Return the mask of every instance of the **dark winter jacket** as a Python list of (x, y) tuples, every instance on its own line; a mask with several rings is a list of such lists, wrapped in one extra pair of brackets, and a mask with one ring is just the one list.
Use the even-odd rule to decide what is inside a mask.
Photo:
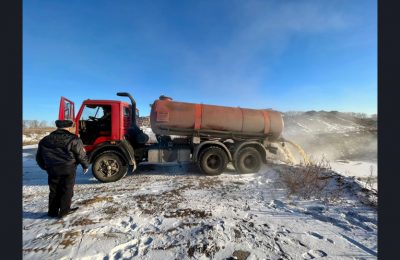
[(40, 168), (45, 170), (51, 167), (58, 166), (76, 166), (79, 164), (81, 164), (83, 168), (88, 168), (89, 164), (87, 156), (83, 146), (82, 140), (75, 135), (66, 130), (61, 129), (57, 129), (44, 138), (39, 142), (38, 148), (36, 156), (36, 160)]

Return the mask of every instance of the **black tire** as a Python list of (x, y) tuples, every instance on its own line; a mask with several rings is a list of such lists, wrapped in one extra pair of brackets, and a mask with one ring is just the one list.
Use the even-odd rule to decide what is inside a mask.
[(261, 155), (257, 149), (253, 147), (245, 147), (238, 152), (237, 159), (236, 158), (235, 166), (236, 170), (240, 173), (254, 173), (259, 171), (261, 167), (262, 161)]
[(199, 161), (199, 166), (202, 172), (208, 175), (218, 175), (222, 173), (226, 169), (228, 162), (228, 157), (226, 153), (222, 148), (215, 146), (209, 146), (211, 147), (204, 148), (200, 153), (198, 163)]
[(112, 151), (105, 151), (96, 156), (93, 162), (92, 167), (92, 172), (95, 178), (101, 182), (114, 182), (119, 180), (127, 174), (128, 170), (128, 165), (124, 161), (122, 156), (118, 152)]

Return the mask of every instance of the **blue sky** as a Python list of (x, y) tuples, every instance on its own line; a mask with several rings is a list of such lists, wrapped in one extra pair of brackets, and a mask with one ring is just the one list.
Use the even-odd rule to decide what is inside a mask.
[(162, 94), (169, 96), (178, 101), (252, 108), (271, 108), (281, 111), (330, 110), (377, 113), (377, 2), (369, 0), (317, 1), (253, 1), (226, 0), (222, 1), (143, 1), (45, 1), (25, 0), (23, 4), (23, 118), (53, 121), (57, 118), (60, 95), (75, 100), (77, 108), (86, 99), (122, 99), (114, 94), (120, 91), (128, 91), (135, 97), (141, 115), (149, 115), (149, 105)]

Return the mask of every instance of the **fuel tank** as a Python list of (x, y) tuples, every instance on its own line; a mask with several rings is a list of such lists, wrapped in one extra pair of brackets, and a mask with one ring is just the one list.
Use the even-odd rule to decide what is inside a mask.
[(160, 135), (185, 135), (189, 136), (194, 135), (205, 135), (219, 137), (230, 136), (244, 138), (267, 138), (271, 141), (278, 139), (281, 135), (284, 126), (281, 113), (273, 110), (265, 109), (249, 109), (237, 107), (230, 107), (211, 105), (189, 103), (172, 101), (170, 97), (160, 96), (152, 105), (150, 116), (151, 127), (154, 133)]

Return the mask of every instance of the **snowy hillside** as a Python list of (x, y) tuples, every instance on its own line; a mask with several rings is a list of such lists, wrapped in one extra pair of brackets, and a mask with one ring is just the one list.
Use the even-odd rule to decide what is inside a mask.
[(369, 117), (359, 117), (355, 114), (332, 111), (329, 112), (325, 111), (309, 111), (307, 112), (290, 112), (284, 113), (285, 128), (285, 133), (290, 135), (295, 134), (302, 133), (343, 133), (361, 131), (376, 131), (377, 127), (377, 119)]
[(292, 140), (301, 145), (307, 153), (317, 157), (323, 154), (330, 160), (351, 160), (372, 161), (376, 162), (377, 158), (377, 118), (359, 118), (349, 113), (333, 112), (327, 112), (323, 111), (317, 112), (311, 111), (309, 112), (286, 113), (283, 118), (285, 125), (283, 136), (288, 139)]

